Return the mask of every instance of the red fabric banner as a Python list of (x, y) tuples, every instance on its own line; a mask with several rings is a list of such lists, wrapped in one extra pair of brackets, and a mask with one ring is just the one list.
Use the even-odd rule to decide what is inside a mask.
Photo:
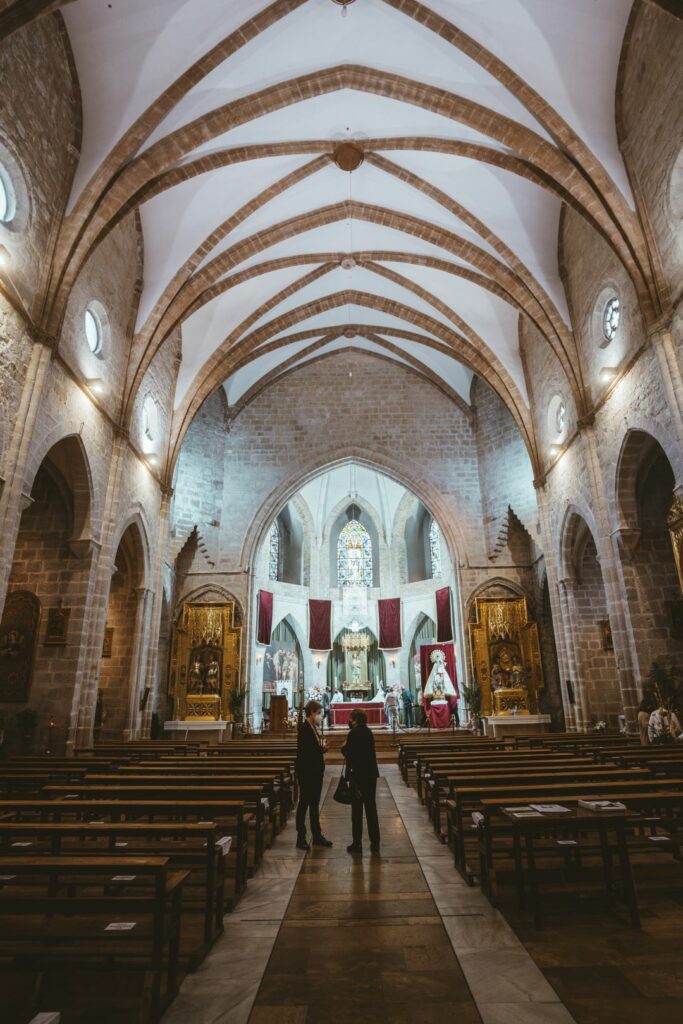
[(331, 634), (331, 620), (332, 604), (331, 600), (309, 599), (309, 648), (314, 651), (328, 651), (332, 649)]
[(401, 628), (401, 605), (400, 598), (393, 599), (378, 599), (379, 625), (379, 648), (385, 650), (397, 649), (402, 647)]
[(457, 695), (460, 696), (457, 675), (455, 651), (453, 643), (438, 643), (436, 644), (422, 644), (419, 649), (420, 653), (421, 684), (423, 690), (425, 687), (433, 666), (430, 660), (432, 652), (437, 649), (441, 649), (445, 655), (445, 665)]
[(273, 612), (273, 593), (261, 590), (258, 594), (257, 643), (266, 645), (270, 645), (271, 639)]
[(446, 643), (454, 640), (453, 633), (451, 611), (451, 587), (445, 587), (436, 591), (435, 595), (436, 601), (437, 635), (437, 639), (439, 643)]

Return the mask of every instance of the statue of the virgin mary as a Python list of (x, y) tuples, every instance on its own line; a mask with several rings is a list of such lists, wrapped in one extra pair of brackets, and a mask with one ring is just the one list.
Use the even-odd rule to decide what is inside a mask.
[(427, 698), (437, 699), (446, 699), (457, 696), (456, 691), (445, 666), (445, 655), (443, 651), (438, 648), (431, 653), (430, 659), (433, 666), (422, 695)]

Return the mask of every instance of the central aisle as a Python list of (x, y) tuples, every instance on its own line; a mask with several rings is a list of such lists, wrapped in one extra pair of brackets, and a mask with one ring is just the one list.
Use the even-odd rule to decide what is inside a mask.
[(395, 1024), (442, 1024), (449, 1019), (468, 1024), (482, 1022), (385, 777), (378, 781), (378, 808), (382, 838), (382, 854), (371, 855), (367, 838), (362, 858), (345, 852), (350, 839), (350, 809), (334, 802), (335, 776), (323, 804), (322, 831), (335, 843), (333, 849), (314, 850), (305, 857), (249, 1019), (251, 1024), (330, 1024), (341, 1021), (353, 1024), (388, 1022)]

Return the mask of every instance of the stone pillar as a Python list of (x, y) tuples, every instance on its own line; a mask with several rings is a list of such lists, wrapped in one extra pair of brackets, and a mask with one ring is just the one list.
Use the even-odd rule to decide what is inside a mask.
[[(567, 673), (563, 690), (563, 698), (566, 720), (572, 722), (572, 731), (585, 731), (589, 720), (589, 708), (583, 680), (581, 661), (576, 640), (576, 630), (577, 614), (575, 605), (574, 580), (569, 577), (563, 577), (557, 581), (561, 619), (564, 627), (566, 669)], [(571, 706), (566, 689), (566, 678), (571, 681), (575, 703)]]
[(33, 433), (52, 359), (52, 346), (49, 338), (44, 341), (36, 340), (32, 349), (19, 406), (14, 417), (14, 426), (6, 456), (6, 475), (0, 499), (0, 614), (4, 603), (22, 514), (31, 496), (23, 492)]
[(162, 674), (165, 666), (159, 666), (159, 643), (164, 592), (163, 581), (170, 534), (170, 506), (173, 492), (171, 488), (162, 488), (162, 495), (159, 513), (159, 525), (157, 533), (157, 541), (151, 580), (152, 599), (149, 620), (149, 633), (147, 645), (147, 656), (144, 674), (144, 687), (150, 687), (150, 692), (146, 707), (142, 713), (140, 727), (142, 737), (149, 737), (153, 712), (158, 709), (160, 689), (163, 683)]
[(127, 436), (121, 431), (115, 435), (107, 485), (101, 537), (101, 549), (91, 582), (91, 598), (84, 618), (81, 644), (84, 654), (80, 680), (74, 691), (67, 749), (70, 753), (77, 747), (92, 745), (95, 710), (111, 580), (115, 567), (116, 550), (112, 550), (116, 535), (118, 505), (121, 481), (127, 447)]
[(130, 675), (128, 683), (129, 702), (128, 707), (127, 726), (123, 733), (126, 741), (140, 738), (142, 715), (139, 703), (143, 693), (146, 679), (145, 672), (149, 633), (149, 618), (152, 601), (152, 591), (145, 586), (135, 588), (137, 596), (134, 635), (134, 643), (131, 661)]
[(575, 665), (571, 658), (568, 646), (571, 639), (571, 619), (566, 606), (562, 600), (558, 569), (555, 562), (551, 525), (547, 502), (547, 494), (544, 485), (536, 484), (537, 502), (548, 583), (560, 680), (560, 688), (567, 731), (575, 731), (581, 728), (577, 714), (577, 707), (570, 704), (566, 687), (567, 679), (571, 680), (576, 697), (576, 684), (578, 677)]
[(664, 327), (658, 327), (650, 332), (650, 338), (657, 358), (664, 390), (671, 413), (677, 441), (679, 448), (683, 448), (683, 380), (672, 336), (670, 324)]
[(638, 664), (633, 632), (628, 611), (626, 587), (621, 569), (621, 561), (615, 550), (608, 515), (608, 506), (604, 479), (598, 453), (593, 420), (580, 424), (584, 440), (585, 462), (587, 474), (590, 485), (597, 535), (595, 541), (602, 575), (618, 673), (618, 678), (623, 712), (625, 716), (627, 731), (636, 733), (639, 698), (634, 669)]

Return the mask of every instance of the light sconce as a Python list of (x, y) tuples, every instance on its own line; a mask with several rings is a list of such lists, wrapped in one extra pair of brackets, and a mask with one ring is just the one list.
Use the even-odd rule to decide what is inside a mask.
[(102, 378), (98, 377), (94, 378), (88, 378), (86, 381), (86, 385), (89, 391), (94, 395), (98, 397), (104, 394), (104, 382)]
[(607, 384), (612, 382), (616, 378), (617, 374), (617, 369), (614, 367), (610, 367), (606, 366), (601, 369), (600, 374), (600, 378), (603, 383)]
[(257, 652), (256, 659), (256, 663), (261, 665), (263, 658), (262, 654), (258, 653)]
[(552, 458), (557, 458), (561, 454), (563, 450), (561, 446), (557, 444), (551, 444), (549, 448), (549, 453)]
[(319, 657), (316, 661), (316, 665), (319, 670), (320, 668), (322, 663), (320, 658)]
[(0, 269), (6, 269), (10, 267), (12, 263), (12, 258), (11, 254), (8, 250), (4, 245), (0, 245)]
[(395, 658), (391, 658), (390, 661), (391, 667), (394, 668), (396, 667), (396, 660)]
[(145, 457), (147, 463), (149, 467), (153, 469), (157, 468), (159, 464), (159, 460), (157, 456), (153, 453), (148, 453)]

